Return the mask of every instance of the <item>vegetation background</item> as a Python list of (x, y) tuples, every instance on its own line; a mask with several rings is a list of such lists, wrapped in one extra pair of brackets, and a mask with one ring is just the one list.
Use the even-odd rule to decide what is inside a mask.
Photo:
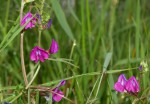
[[(126, 94), (117, 93), (113, 88), (114, 84), (121, 73), (125, 74), (127, 78), (133, 75), (140, 80), (140, 92), (138, 96), (140, 98), (144, 96), (148, 96), (141, 102), (137, 100), (138, 104), (146, 104), (150, 103), (150, 85), (149, 81), (150, 79), (149, 72), (143, 72), (143, 77), (139, 79), (140, 73), (138, 69), (142, 60), (146, 60), (149, 66), (150, 46), (150, 4), (149, 0), (45, 0), (44, 5), (44, 13), (50, 14), (53, 22), (51, 28), (43, 30), (41, 42), (44, 49), (48, 49), (53, 38), (59, 43), (59, 52), (56, 54), (49, 57), (53, 60), (48, 60), (41, 64), (40, 62), (41, 68), (32, 85), (40, 85), (53, 86), (58, 84), (61, 79), (67, 80), (66, 85), (61, 88), (67, 98), (78, 104), (129, 104), (135, 101), (136, 98)], [(20, 12), (21, 2), (20, 0), (1, 0), (0, 3), (0, 71), (0, 102), (14, 100), (13, 104), (30, 104), (30, 95), (29, 91), (25, 91), (23, 95), (17, 98), (19, 92), (23, 86), (24, 82), (21, 70), (20, 55), (20, 30), (20, 24), (18, 20)], [(32, 48), (37, 45), (38, 35), (38, 27), (25, 31), (24, 42), (24, 51), (26, 70), (30, 74), (28, 78), (31, 79), (34, 74), (34, 62), (31, 62), (29, 56)], [(35, 4), (42, 6), (40, 0), (34, 0), (34, 2), (26, 4), (24, 8), (24, 15), (28, 12), (31, 7), (34, 8)], [(36, 104), (46, 104), (44, 97), (39, 97), (40, 101), (36, 96)], [(71, 102), (64, 98), (59, 104), (70, 104)], [(36, 14), (35, 9), (32, 9), (32, 13)]]

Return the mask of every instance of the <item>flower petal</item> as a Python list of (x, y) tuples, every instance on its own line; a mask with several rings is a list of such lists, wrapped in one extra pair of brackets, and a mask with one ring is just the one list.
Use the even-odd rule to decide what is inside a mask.
[(126, 90), (129, 92), (133, 92), (134, 93), (139, 92), (139, 84), (134, 76), (132, 76), (127, 82), (125, 86)]
[(121, 74), (118, 79), (118, 83), (119, 81), (123, 87), (126, 83), (127, 81), (127, 80), (124, 74)]
[(49, 51), (50, 54), (54, 54), (55, 53), (58, 51), (58, 44), (53, 38), (52, 41)]
[(48, 23), (47, 24), (47, 28), (50, 28), (52, 23), (52, 19), (49, 19)]
[(45, 101), (47, 101), (51, 100), (50, 99), (49, 95), (43, 97), (47, 100)]
[[(23, 26), (27, 21), (28, 23), (28, 19), (29, 21), (32, 17), (32, 15), (29, 11), (23, 18), (21, 21), (20, 25)], [(31, 28), (35, 27), (36, 19), (37, 18), (33, 18), (25, 27), (25, 29)]]
[(59, 87), (65, 85), (66, 81), (67, 80), (61, 80), (61, 82), (56, 86)]
[(36, 59), (36, 54), (35, 53), (37, 49), (37, 46), (33, 48), (30, 53), (30, 59), (33, 61), (37, 60)]
[(59, 102), (62, 98), (64, 96), (63, 92), (59, 90), (55, 90), (54, 92), (56, 93), (53, 93), (52, 97), (54, 101)]
[(119, 92), (125, 92), (124, 86), (121, 86), (123, 85), (119, 82), (116, 82), (114, 86), (114, 89)]
[(31, 50), (30, 57), (31, 61), (35, 61), (35, 63), (37, 63), (39, 59), (42, 63), (43, 62), (47, 59), (48, 59), (49, 55), (48, 52), (47, 52), (43, 49), (37, 46), (36, 46)]

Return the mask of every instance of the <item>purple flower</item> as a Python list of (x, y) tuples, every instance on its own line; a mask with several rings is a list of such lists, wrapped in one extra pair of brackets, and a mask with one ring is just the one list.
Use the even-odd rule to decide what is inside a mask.
[(34, 60), (36, 64), (37, 63), (39, 59), (41, 62), (45, 62), (43, 61), (49, 58), (49, 56), (48, 52), (47, 52), (43, 49), (37, 46), (36, 46), (31, 50), (30, 54), (30, 58), (33, 62)]
[(50, 54), (55, 54), (58, 50), (59, 46), (58, 48), (58, 44), (53, 38), (52, 41), (49, 51)]
[(126, 83), (125, 87), (127, 91), (127, 92), (131, 92), (134, 93), (139, 92), (139, 84), (134, 76), (130, 77), (130, 78)]
[(143, 67), (141, 64), (138, 69), (141, 71), (142, 71)]
[[(19, 25), (23, 26), (27, 21), (28, 23), (28, 19), (29, 20), (33, 17), (31, 13), (29, 11), (23, 18), (21, 21), (21, 24)], [(36, 19), (37, 18), (33, 18), (25, 27), (25, 29), (31, 28), (35, 27)]]
[(115, 83), (114, 88), (116, 91), (121, 92), (125, 92), (126, 90), (125, 89), (125, 85), (127, 81), (127, 80), (124, 74), (121, 74), (119, 77), (117, 82)]
[[(63, 86), (63, 84), (64, 86), (66, 82), (67, 81), (63, 80), (52, 90), (52, 98), (53, 102), (59, 102), (62, 98), (63, 96), (64, 98), (64, 95), (62, 91), (58, 89), (60, 88), (59, 87)], [(48, 102), (50, 99), (49, 98), (49, 94), (48, 96), (45, 96), (45, 98)]]
[(52, 19), (49, 19), (48, 23), (47, 24), (47, 28), (50, 28), (52, 23)]
[(38, 24), (41, 24), (41, 15), (40, 14), (36, 14), (36, 16), (38, 20)]

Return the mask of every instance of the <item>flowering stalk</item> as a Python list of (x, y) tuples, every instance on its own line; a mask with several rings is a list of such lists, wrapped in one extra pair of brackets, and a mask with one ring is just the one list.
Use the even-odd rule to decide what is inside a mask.
[[(23, 43), (24, 36), (24, 32), (21, 32), (20, 43), (20, 52), (21, 62), (22, 72), (24, 80), (25, 86), (29, 85), (28, 84), (28, 82), (26, 72), (24, 61), (24, 56)], [(20, 24), (22, 19), (23, 14), (24, 2), (24, 0), (22, 0), (21, 3), (20, 17)]]
[[(41, 46), (41, 39), (42, 27), (42, 23), (40, 23), (39, 28), (40, 26), (39, 31), (38, 44), (38, 46)], [(45, 0), (42, 0), (42, 7), (41, 5), (40, 15), (42, 15), (43, 11), (44, 4)]]

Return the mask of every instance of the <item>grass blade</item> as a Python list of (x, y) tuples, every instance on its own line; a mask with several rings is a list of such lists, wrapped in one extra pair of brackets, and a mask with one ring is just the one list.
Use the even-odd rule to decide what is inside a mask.
[(59, 22), (62, 27), (67, 34), (71, 40), (74, 40), (74, 37), (72, 32), (68, 24), (64, 13), (58, 1), (59, 0), (51, 0), (52, 6), (52, 7)]

